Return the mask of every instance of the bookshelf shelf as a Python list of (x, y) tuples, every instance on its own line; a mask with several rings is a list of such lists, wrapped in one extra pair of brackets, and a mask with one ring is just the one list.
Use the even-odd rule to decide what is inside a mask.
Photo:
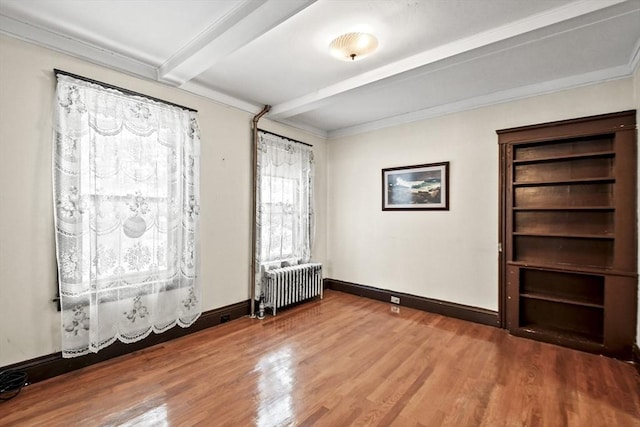
[(637, 309), (637, 238), (635, 229), (636, 183), (635, 111), (591, 118), (499, 131), (500, 143), (504, 145), (505, 196), (503, 206), (505, 255), (504, 262), (506, 300), (505, 304), (507, 328), (514, 334), (614, 356), (629, 355), (635, 338), (635, 324), (633, 320)]

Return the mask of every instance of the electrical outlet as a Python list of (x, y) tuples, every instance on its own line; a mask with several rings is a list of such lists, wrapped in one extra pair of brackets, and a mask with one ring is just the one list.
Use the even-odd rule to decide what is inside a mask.
[(224, 315), (222, 315), (220, 319), (220, 323), (225, 323), (230, 321), (230, 315), (228, 314)]
[(390, 299), (391, 303), (398, 304), (400, 304), (400, 298), (395, 296), (391, 296)]

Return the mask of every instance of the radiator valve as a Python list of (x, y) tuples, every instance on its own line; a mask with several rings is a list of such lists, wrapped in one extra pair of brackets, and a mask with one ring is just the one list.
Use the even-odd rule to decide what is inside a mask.
[(261, 320), (265, 318), (265, 306), (263, 301), (261, 298), (259, 305), (257, 316), (257, 318)]

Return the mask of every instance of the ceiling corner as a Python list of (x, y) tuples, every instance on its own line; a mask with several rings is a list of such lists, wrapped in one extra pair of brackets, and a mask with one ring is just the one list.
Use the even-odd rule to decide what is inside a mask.
[(153, 80), (157, 80), (157, 72), (155, 67), (137, 60), (93, 45), (58, 33), (54, 31), (46, 29), (0, 14), (0, 32), (13, 37), (75, 57), (116, 70)]

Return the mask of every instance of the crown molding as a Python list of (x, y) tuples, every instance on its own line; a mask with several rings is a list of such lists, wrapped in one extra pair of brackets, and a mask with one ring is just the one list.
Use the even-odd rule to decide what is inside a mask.
[(629, 66), (626, 65), (607, 69), (540, 83), (493, 93), (456, 102), (437, 106), (345, 128), (328, 131), (328, 139), (331, 140), (350, 136), (429, 119), (450, 114), (533, 97), (570, 89), (587, 86), (608, 81), (629, 78), (631, 74)]
[(194, 81), (189, 81), (180, 86), (178, 89), (183, 90), (215, 102), (247, 112), (255, 114), (261, 110), (264, 106), (251, 103), (220, 92)]
[(284, 125), (289, 127), (312, 135), (327, 140), (328, 138), (328, 132), (324, 130), (311, 125), (305, 123), (297, 122), (286, 119), (281, 120), (271, 119), (267, 114), (265, 118), (279, 124)]
[[(264, 106), (250, 103), (217, 91), (194, 81), (189, 81), (178, 88), (214, 102), (250, 113), (253, 115), (258, 114)], [(328, 137), (328, 132), (322, 129), (306, 124), (293, 121), (287, 119), (281, 120), (274, 120), (267, 115), (264, 117), (271, 121), (294, 129), (308, 133), (326, 140)]]
[[(640, 39), (636, 45), (627, 65), (509, 90), (399, 115), (345, 128), (326, 131), (306, 123), (298, 122), (295, 116), (323, 105), (333, 96), (359, 87), (393, 77), (432, 63), (463, 53), (477, 50), (482, 47), (560, 22), (625, 2), (624, 0), (604, 0), (600, 1), (580, 0), (557, 8), (430, 50), (362, 74), (304, 96), (275, 105), (267, 117), (273, 121), (327, 139), (334, 139), (472, 109), (615, 79), (628, 77), (637, 71), (640, 64)], [(174, 86), (214, 102), (253, 114), (261, 110), (262, 106), (220, 92), (194, 80), (184, 81), (184, 76), (175, 71), (193, 61), (210, 64), (218, 59), (207, 59), (203, 49), (217, 47), (214, 53), (221, 54), (219, 43), (228, 35), (230, 42), (243, 43), (234, 32), (238, 22), (251, 21), (263, 12), (269, 11), (267, 26), (276, 24), (284, 15), (297, 13), (317, 0), (302, 0), (295, 6), (281, 7), (277, 5), (278, 0), (262, 0), (252, 6), (249, 0), (243, 0), (233, 11), (213, 25), (202, 35), (194, 39), (161, 67), (63, 35), (60, 28), (46, 29), (38, 25), (25, 22), (22, 18), (12, 18), (0, 12), (0, 33), (124, 73)]]
[(63, 35), (53, 31), (0, 14), (0, 33), (32, 43), (59, 52), (109, 68), (148, 79), (156, 80), (156, 67), (124, 55)]
[[(154, 67), (109, 51), (104, 50), (82, 42), (26, 24), (0, 14), (0, 33), (25, 42), (39, 46), (120, 72), (140, 78), (156, 81), (157, 69)], [(217, 91), (195, 82), (189, 82), (176, 88), (202, 97), (208, 100), (254, 114), (263, 107), (256, 105)], [(158, 81), (162, 84), (169, 84), (165, 81)]]
[(291, 100), (274, 105), (270, 112), (271, 117), (281, 119), (294, 116), (314, 109), (328, 98), (386, 79), (394, 78), (404, 73), (465, 53), (469, 52), (540, 29), (625, 2), (627, 0), (607, 0), (597, 1), (579, 0), (560, 7), (549, 10), (437, 47), (380, 67)]

